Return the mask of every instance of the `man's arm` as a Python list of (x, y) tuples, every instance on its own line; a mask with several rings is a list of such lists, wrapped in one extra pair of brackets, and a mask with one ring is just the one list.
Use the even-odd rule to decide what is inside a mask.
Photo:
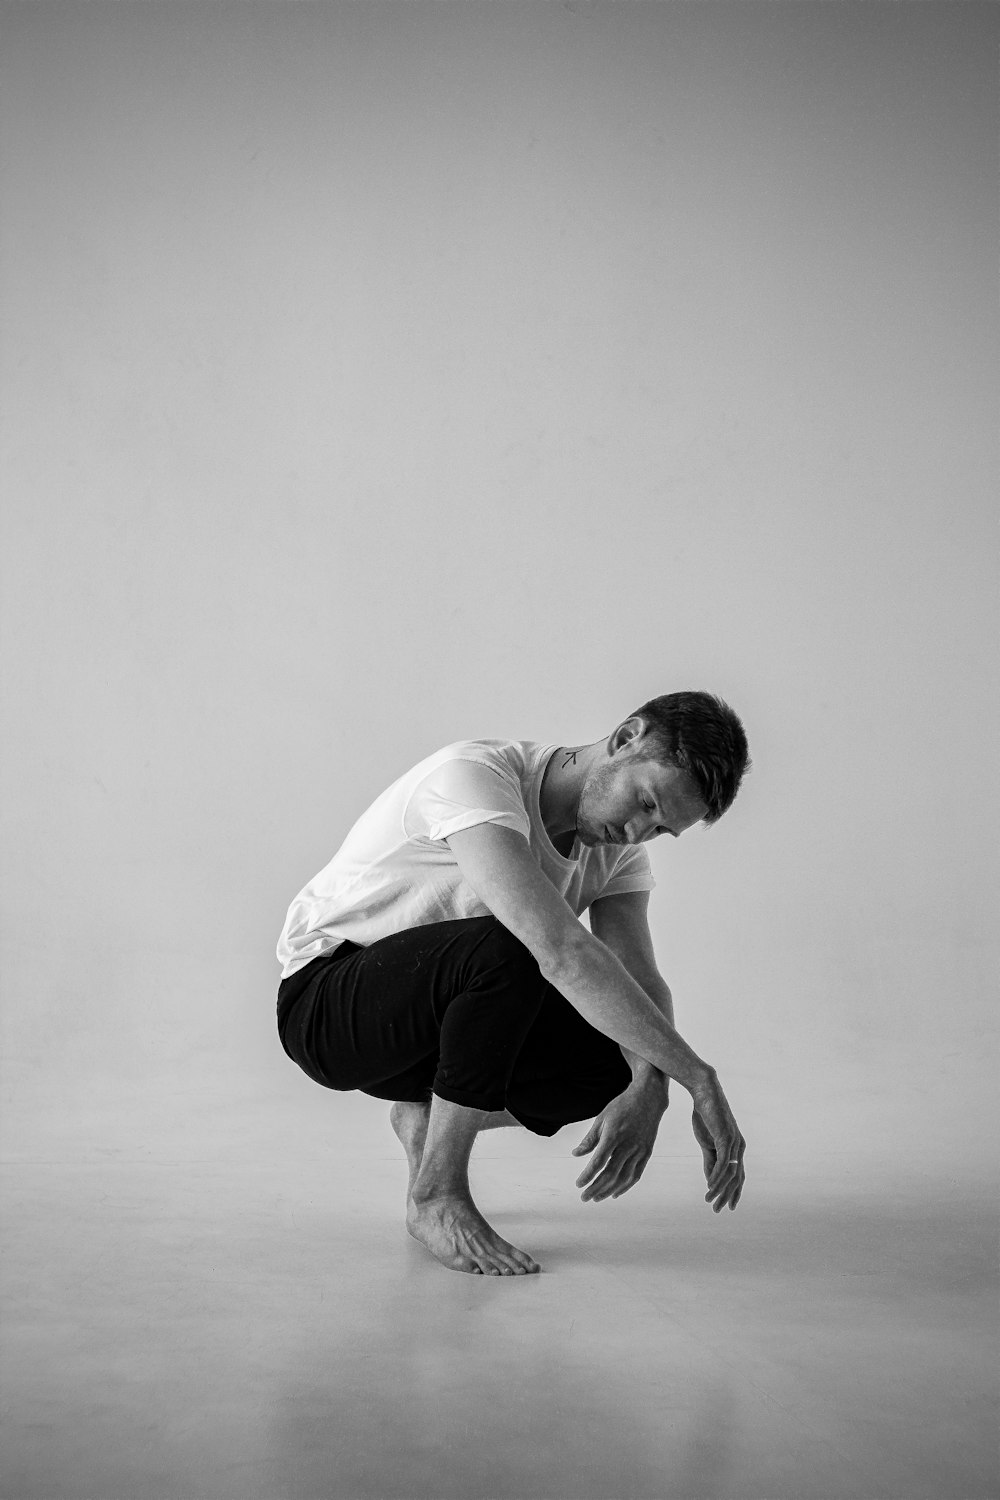
[(693, 1051), (611, 950), (583, 926), (538, 867), (522, 834), (487, 822), (451, 835), (447, 841), (467, 882), (503, 925), (525, 944), (537, 961), (543, 975), (596, 1028), (687, 1089), (714, 1145), (715, 1159), (709, 1178), (707, 1197), (714, 1207), (735, 1206), (743, 1180), (743, 1141), (714, 1069)]
[[(671, 991), (658, 969), (648, 923), (649, 891), (640, 891), (600, 898), (591, 905), (589, 913), (591, 931), (619, 960), (670, 1024), (676, 1026)], [(660, 1089), (666, 1097), (668, 1078), (644, 1058), (623, 1046), (622, 1050), (632, 1070), (633, 1081), (654, 1093)]]
[(487, 907), (531, 951), (544, 975), (592, 1025), (690, 1090), (707, 1082), (714, 1070), (692, 1050), (607, 946), (586, 930), (541, 871), (523, 835), (500, 825), (484, 823), (448, 836), (447, 841), (465, 878)]
[[(577, 1180), (583, 1202), (617, 1198), (632, 1188), (641, 1178), (652, 1153), (659, 1125), (668, 1104), (668, 1077), (625, 1046), (620, 1047), (633, 1073), (630, 1085), (601, 1111), (572, 1153), (576, 1156), (590, 1155), (590, 1161)], [(647, 917), (649, 891), (643, 891), (602, 898), (593, 903), (589, 912), (591, 932), (614, 953), (672, 1026), (674, 1022), (671, 992), (657, 969)]]

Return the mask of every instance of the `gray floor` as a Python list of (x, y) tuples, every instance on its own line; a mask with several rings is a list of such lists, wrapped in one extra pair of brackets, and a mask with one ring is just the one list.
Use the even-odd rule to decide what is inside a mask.
[(807, 1177), (776, 1165), (756, 1170), (738, 1213), (715, 1218), (700, 1200), (694, 1154), (663, 1150), (636, 1191), (614, 1204), (582, 1205), (571, 1183), (581, 1166), (567, 1155), (580, 1130), (542, 1143), (519, 1132), (498, 1132), (479, 1143), (473, 1181), (482, 1206), (502, 1232), (540, 1257), (543, 1275), (502, 1282), (445, 1272), (405, 1235), (400, 1222), (404, 1164), (387, 1130), (354, 1129), (332, 1152), (306, 1129), (290, 1151), (287, 1119), (266, 1130), (230, 1120), (217, 1152), (185, 1146), (175, 1154), (110, 1147), (31, 1158), (23, 1145), (4, 1169), (5, 1289), (3, 1332), (4, 1500), (255, 1500), (370, 1497), (539, 1497), (684, 1497), (984, 1500), (1000, 1495), (996, 1446), (996, 1256), (993, 1205), (958, 1187), (859, 1183), (844, 1159), (815, 1164)]

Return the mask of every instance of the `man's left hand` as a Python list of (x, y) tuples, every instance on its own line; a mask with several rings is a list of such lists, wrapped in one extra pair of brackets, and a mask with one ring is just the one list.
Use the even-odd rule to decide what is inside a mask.
[(632, 1085), (608, 1104), (595, 1120), (572, 1154), (578, 1156), (593, 1152), (591, 1160), (576, 1182), (577, 1187), (583, 1188), (582, 1201), (598, 1201), (621, 1196), (639, 1180), (651, 1155), (659, 1123), (667, 1105), (666, 1091)]

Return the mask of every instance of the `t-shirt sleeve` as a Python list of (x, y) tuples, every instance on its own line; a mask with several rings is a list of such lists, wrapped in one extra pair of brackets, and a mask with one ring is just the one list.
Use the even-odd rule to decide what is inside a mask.
[(436, 841), (445, 839), (451, 834), (487, 822), (509, 827), (529, 838), (530, 822), (525, 808), (519, 780), (512, 771), (470, 759), (452, 759), (442, 763), (429, 773), (413, 790), (406, 805), (403, 818), (404, 830), (408, 838), (425, 838)]
[(635, 845), (627, 848), (617, 862), (608, 882), (594, 899), (600, 899), (607, 896), (655, 889), (656, 883), (651, 870), (648, 854), (643, 845)]

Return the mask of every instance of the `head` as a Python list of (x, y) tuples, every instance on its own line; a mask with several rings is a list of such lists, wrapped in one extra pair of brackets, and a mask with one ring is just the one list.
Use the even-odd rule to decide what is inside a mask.
[(712, 825), (731, 805), (750, 764), (746, 735), (738, 716), (720, 699), (704, 692), (680, 692), (651, 699), (620, 724), (606, 742), (606, 755), (590, 774), (581, 793), (577, 816), (577, 830), (582, 842), (643, 842), (664, 832), (676, 836), (700, 821)]

